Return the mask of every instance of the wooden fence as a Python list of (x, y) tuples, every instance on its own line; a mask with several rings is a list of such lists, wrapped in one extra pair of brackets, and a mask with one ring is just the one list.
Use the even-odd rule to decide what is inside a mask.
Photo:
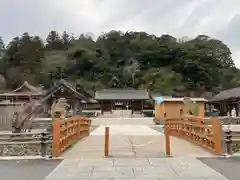
[(221, 125), (219, 120), (215, 118), (211, 118), (206, 120), (203, 118), (192, 116), (185, 116), (187, 117), (177, 118), (167, 118), (164, 120), (165, 128), (165, 134), (167, 137), (170, 136), (175, 136), (181, 138), (183, 138), (189, 141), (197, 144), (204, 148), (205, 148), (216, 154), (221, 155), (222, 153), (222, 146)]
[(52, 128), (53, 133), (52, 154), (53, 157), (57, 157), (61, 155), (66, 149), (75, 143), (75, 142), (84, 137), (89, 136), (90, 131), (89, 128), (91, 122), (88, 118), (79, 116), (73, 116), (75, 117), (64, 118), (66, 119), (55, 118), (53, 121), (53, 130)]

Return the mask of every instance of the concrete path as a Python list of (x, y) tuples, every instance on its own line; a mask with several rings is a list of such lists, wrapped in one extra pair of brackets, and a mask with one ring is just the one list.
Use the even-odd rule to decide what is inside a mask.
[(1, 160), (0, 163), (0, 168), (1, 180), (42, 180), (50, 173), (60, 164), (61, 160), (48, 160), (38, 159), (34, 159), (26, 160), (22, 159), (20, 160)]
[(82, 158), (80, 159), (66, 159), (43, 180), (97, 180), (123, 180), (121, 179), (130, 180), (136, 179), (141, 180), (229, 180), (222, 175), (195, 158), (109, 158), (105, 159), (101, 158)]
[(240, 157), (232, 157), (230, 158), (199, 158), (200, 161), (217, 171), (225, 176), (230, 180), (239, 180), (240, 178), (239, 179), (240, 171), (239, 173), (240, 167)]
[[(141, 158), (146, 157), (150, 158), (165, 157), (165, 139), (164, 135), (160, 132), (153, 129), (148, 126), (144, 125), (110, 125), (110, 156), (114, 157), (129, 158)], [(61, 156), (65, 158), (95, 158), (99, 158), (103, 157), (104, 151), (104, 140), (105, 126), (100, 126), (91, 132), (90, 136), (83, 139), (78, 142)], [(171, 155), (175, 157), (212, 157), (215, 156), (204, 149), (186, 141), (178, 138), (171, 137)]]

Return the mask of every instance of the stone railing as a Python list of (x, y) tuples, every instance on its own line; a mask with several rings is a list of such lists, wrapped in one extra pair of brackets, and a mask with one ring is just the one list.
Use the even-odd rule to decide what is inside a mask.
[(224, 137), (225, 147), (225, 151), (227, 154), (232, 155), (232, 154), (240, 152), (240, 130), (237, 130), (239, 131), (229, 129), (225, 129), (224, 132)]
[(164, 120), (165, 134), (167, 136), (175, 136), (197, 144), (204, 148), (209, 150), (215, 153), (216, 154), (222, 154), (222, 134), (221, 125), (218, 119), (214, 118), (211, 118), (206, 121), (204, 118), (202, 118), (194, 116), (185, 116), (187, 117), (177, 118), (167, 118)]
[(61, 155), (65, 150), (79, 140), (84, 137), (89, 136), (90, 131), (89, 129), (91, 122), (88, 118), (80, 116), (72, 116), (74, 117), (64, 118), (62, 119), (57, 117), (53, 119), (52, 134), (53, 134), (52, 151), (52, 155), (53, 157), (57, 157)]
[[(40, 123), (43, 127), (44, 131), (40, 132), (11, 133), (0, 133), (0, 156), (30, 156), (57, 157), (61, 155), (66, 149), (72, 145), (77, 141), (84, 137), (89, 136), (90, 131), (89, 129), (91, 122), (88, 118), (79, 116), (72, 116), (74, 117), (62, 118), (64, 119), (58, 118), (54, 118), (51, 123), (47, 120), (46, 122)], [(39, 128), (39, 123), (37, 123), (37, 129)]]
[(236, 117), (226, 116), (220, 116), (218, 117), (217, 117), (222, 125), (238, 125), (239, 124), (240, 126), (240, 117)]
[(35, 118), (35, 119), (31, 121), (28, 129), (26, 130), (30, 132), (33, 130), (37, 130), (35, 129), (40, 130), (45, 130), (50, 126), (52, 125), (52, 119), (50, 118)]
[(51, 134), (47, 132), (42, 132), (40, 133), (0, 133), (0, 156), (46, 156), (51, 149), (50, 150), (51, 140)]

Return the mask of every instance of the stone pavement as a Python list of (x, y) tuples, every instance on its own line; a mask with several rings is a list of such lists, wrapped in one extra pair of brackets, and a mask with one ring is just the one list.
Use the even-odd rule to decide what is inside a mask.
[[(110, 129), (110, 155), (114, 157), (122, 157), (139, 158), (146, 157), (150, 158), (163, 157), (165, 156), (165, 138), (162, 132), (157, 131), (146, 125), (128, 125), (109, 125)], [(104, 138), (105, 126), (100, 126), (91, 133), (89, 137), (83, 139), (78, 142), (62, 155), (65, 158), (76, 158), (78, 159), (83, 157), (88, 158), (94, 158), (92, 157), (100, 158), (103, 156), (104, 146)], [(193, 144), (187, 141), (173, 137), (170, 138), (171, 144), (171, 155), (175, 157), (187, 156), (198, 157), (212, 157), (215, 156), (204, 149)]]
[(19, 160), (0, 160), (0, 170), (1, 180), (42, 180), (57, 167), (58, 164), (60, 164), (61, 160), (53, 160), (33, 159), (29, 159), (27, 160), (21, 159)]
[(135, 179), (142, 180), (229, 180), (222, 175), (195, 158), (185, 157), (181, 158), (104, 158), (94, 158), (70, 159), (66, 159), (43, 180), (110, 180), (131, 180)]
[(123, 179), (128, 180), (132, 179), (145, 180), (228, 180), (220, 174), (201, 162), (202, 161), (196, 159), (196, 157), (213, 157), (215, 156), (204, 149), (183, 140), (172, 137), (170, 138), (171, 144), (171, 154), (174, 158), (165, 158), (165, 138), (162, 129), (158, 131), (161, 127), (156, 127), (152, 128), (148, 125), (144, 124), (121, 124), (122, 120), (121, 119), (120, 124), (114, 124), (108, 125), (110, 128), (110, 158), (103, 158), (103, 152), (105, 125), (101, 125), (91, 132), (90, 136), (80, 141), (63, 154), (64, 161), (51, 173), (44, 180), (79, 180), (83, 179), (90, 180), (92, 179), (111, 180)]
[(240, 178), (239, 179), (240, 171), (239, 173), (240, 167), (240, 157), (234, 157), (226, 158), (220, 157), (222, 158), (199, 158), (200, 161), (209, 166), (215, 170), (222, 174), (231, 180), (239, 180)]
[(108, 116), (110, 117), (101, 117), (91, 118), (92, 122), (92, 125), (146, 125), (151, 126), (149, 125), (154, 125), (154, 123), (153, 118), (149, 117), (136, 117), (130, 118), (124, 117), (126, 118), (120, 117), (114, 117)]

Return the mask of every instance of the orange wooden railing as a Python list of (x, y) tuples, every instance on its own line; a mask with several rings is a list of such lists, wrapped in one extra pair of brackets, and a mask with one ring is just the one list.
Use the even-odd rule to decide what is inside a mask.
[[(216, 154), (221, 155), (222, 153), (222, 148), (221, 141), (222, 143), (221, 134), (221, 126), (220, 121), (216, 118), (212, 118), (206, 119), (194, 116), (184, 116), (186, 117), (178, 118), (166, 118), (164, 122), (165, 126), (165, 133), (166, 137), (173, 136), (175, 136), (197, 144), (204, 148), (213, 152)], [(166, 147), (166, 151), (170, 151), (170, 147)], [(170, 142), (169, 145), (167, 146), (170, 146)]]
[(52, 157), (57, 157), (61, 155), (65, 150), (76, 142), (80, 139), (89, 135), (90, 130), (89, 129), (91, 122), (88, 118), (79, 116), (72, 116), (74, 117), (64, 118), (65, 119), (55, 118), (53, 120), (53, 127), (52, 131), (53, 135), (52, 148)]

